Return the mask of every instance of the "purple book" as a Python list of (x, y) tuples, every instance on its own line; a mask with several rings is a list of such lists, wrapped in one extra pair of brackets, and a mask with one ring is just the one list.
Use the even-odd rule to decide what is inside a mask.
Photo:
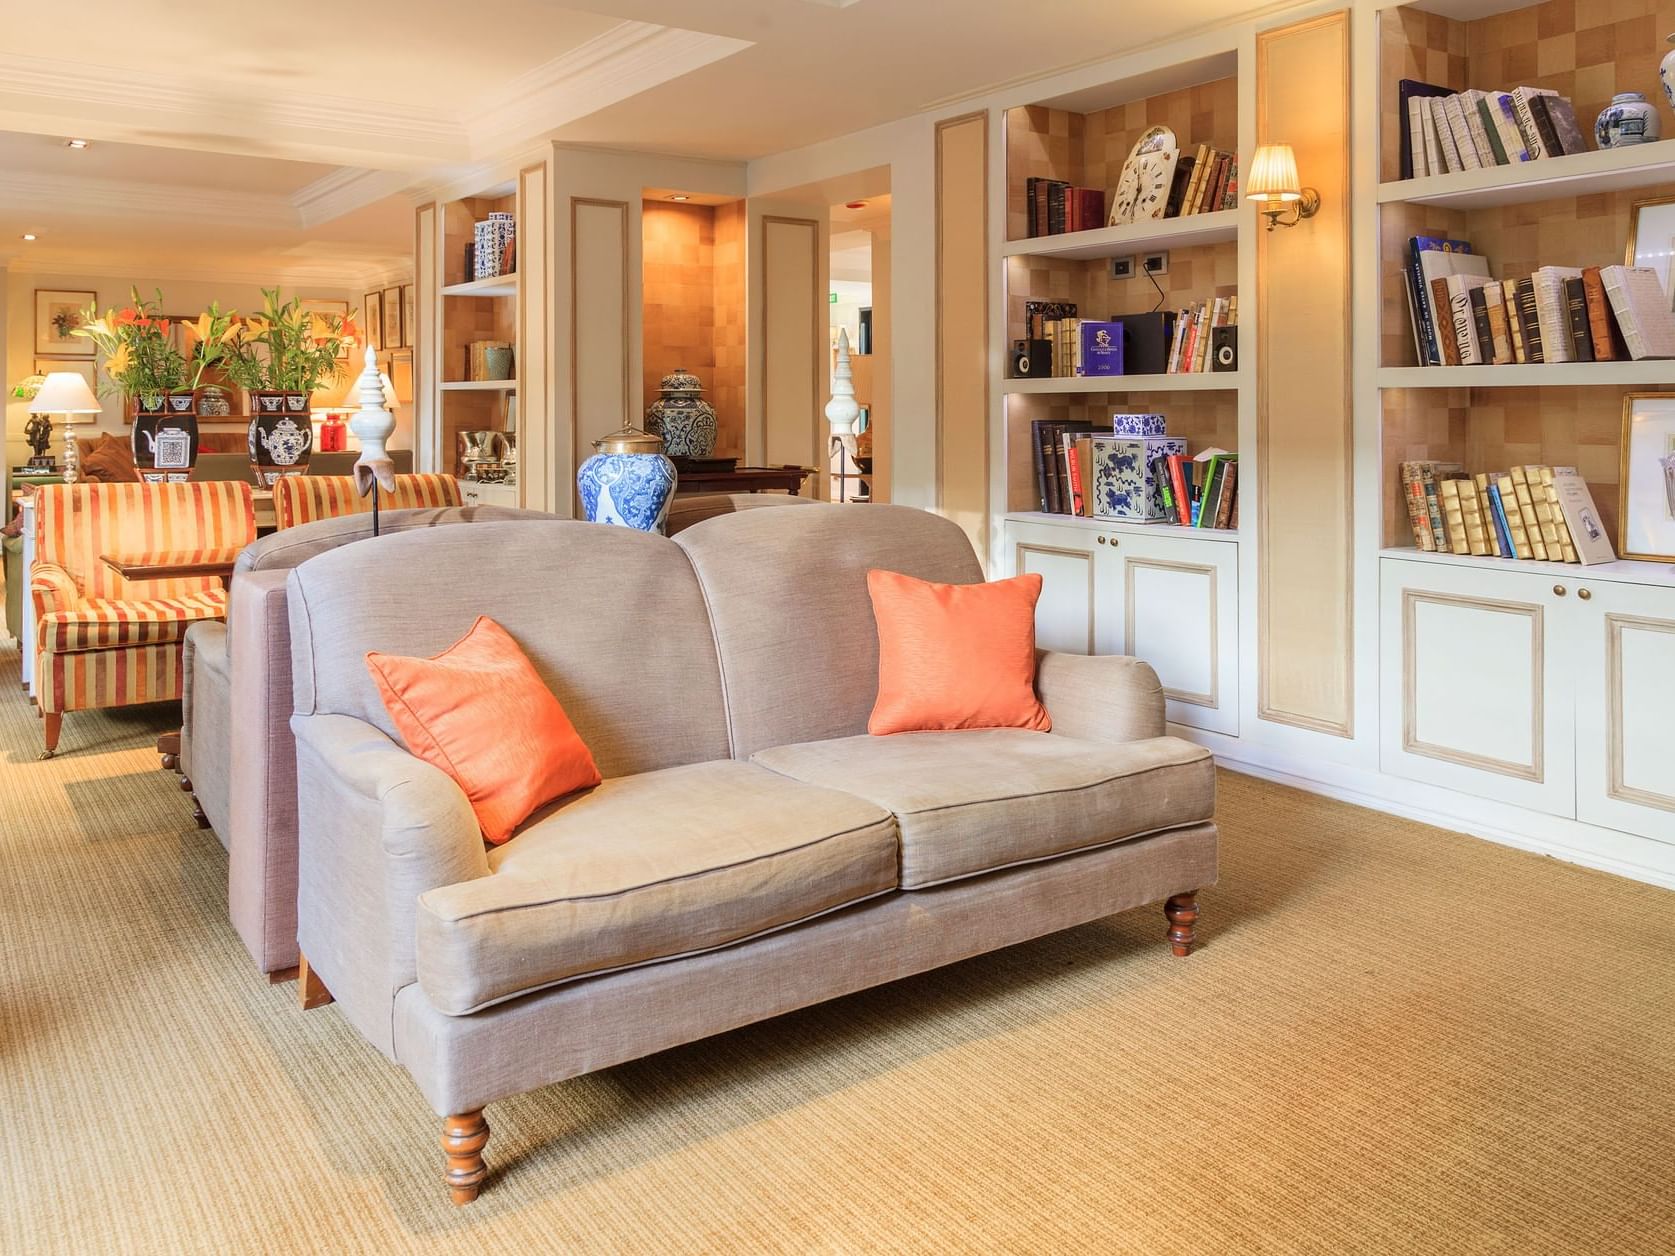
[(1122, 324), (1118, 322), (1083, 320), (1079, 326), (1082, 374), (1086, 376), (1113, 376), (1123, 374), (1123, 347)]

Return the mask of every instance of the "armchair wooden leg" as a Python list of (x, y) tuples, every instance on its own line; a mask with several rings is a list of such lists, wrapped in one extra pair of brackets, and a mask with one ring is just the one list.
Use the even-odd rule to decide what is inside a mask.
[(1175, 957), (1185, 957), (1189, 955), (1194, 944), (1195, 926), (1199, 915), (1196, 900), (1196, 891), (1173, 895), (1165, 903), (1165, 914), (1170, 923), (1168, 938)]
[(44, 729), (44, 750), (40, 757), (45, 760), (54, 757), (59, 740), (61, 730), (62, 718), (62, 712), (54, 712), (48, 713), (43, 711)]
[(475, 1201), (488, 1172), (482, 1153), (490, 1137), (490, 1128), (480, 1109), (444, 1118), (441, 1145), (447, 1159), (444, 1177), (454, 1205), (464, 1205)]
[(170, 731), (159, 736), (156, 747), (161, 759), (161, 765), (164, 770), (173, 771), (178, 769), (181, 734), (177, 731)]
[(317, 975), (309, 966), (306, 956), (300, 954), (297, 971), (299, 1007), (305, 1011), (324, 1006), (334, 1001), (333, 996)]

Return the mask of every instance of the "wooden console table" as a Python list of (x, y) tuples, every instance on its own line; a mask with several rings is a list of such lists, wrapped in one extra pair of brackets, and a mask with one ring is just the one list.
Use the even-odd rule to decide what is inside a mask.
[(723, 493), (751, 493), (780, 491), (795, 495), (799, 492), (806, 478), (815, 472), (813, 468), (790, 465), (778, 467), (736, 467), (730, 470), (691, 470), (679, 472), (676, 495)]

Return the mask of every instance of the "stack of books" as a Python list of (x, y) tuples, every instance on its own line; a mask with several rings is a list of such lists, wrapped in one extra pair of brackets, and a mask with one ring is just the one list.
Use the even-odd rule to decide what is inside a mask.
[(1237, 295), (1227, 297), (1219, 297), (1207, 302), (1194, 303), (1181, 310), (1175, 318), (1174, 332), (1166, 367), (1167, 374), (1200, 372), (1227, 368), (1217, 365), (1211, 352), (1214, 328), (1237, 326)]
[(1238, 203), (1238, 160), (1236, 154), (1200, 144), (1192, 154), (1183, 153), (1177, 161), (1169, 198), (1163, 216), (1167, 218), (1236, 208)]
[(1414, 236), (1409, 242), (1406, 283), (1417, 361), (1423, 365), (1460, 365), (1591, 362), (1675, 357), (1675, 313), (1658, 274), (1650, 268), (1625, 266), (1583, 267), (1544, 266), (1529, 276), (1492, 279), (1487, 258), (1473, 252), (1469, 241)]
[(1237, 527), (1237, 455), (1213, 448), (1189, 457), (1185, 439), (1167, 435), (1164, 415), (1118, 413), (1105, 424), (1035, 420), (1031, 425), (1040, 510), (1047, 513), (1141, 523), (1166, 523), (1208, 529)]
[(1470, 90), (1455, 93), (1448, 88), (1404, 78), (1398, 85), (1402, 178), (1454, 173), (1590, 151), (1570, 100), (1547, 88), (1517, 87), (1509, 92)]
[(1105, 193), (1098, 189), (1076, 187), (1066, 181), (1032, 177), (1026, 180), (1028, 233), (1031, 238), (1100, 228), (1105, 226)]
[(1613, 561), (1614, 555), (1587, 487), (1575, 468), (1534, 465), (1514, 466), (1508, 470), (1468, 473), (1460, 463), (1416, 461), (1400, 463), (1401, 484), (1416, 547), (1422, 551), (1583, 564)]

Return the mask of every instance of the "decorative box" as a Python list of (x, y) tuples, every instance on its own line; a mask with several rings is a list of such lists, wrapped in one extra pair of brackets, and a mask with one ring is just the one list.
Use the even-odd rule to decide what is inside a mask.
[(1166, 435), (1166, 417), (1161, 414), (1149, 414), (1116, 412), (1112, 414), (1112, 433), (1117, 436), (1134, 437), (1160, 437)]
[(1167, 518), (1163, 500), (1163, 478), (1167, 473), (1162, 460), (1170, 455), (1187, 453), (1185, 438), (1161, 436), (1132, 437), (1099, 435), (1092, 438), (1094, 499), (1091, 512), (1095, 517), (1121, 519), (1136, 522), (1164, 522)]
[(1121, 323), (1084, 320), (1077, 326), (1080, 338), (1079, 373), (1084, 376), (1114, 376), (1123, 374), (1123, 333)]

